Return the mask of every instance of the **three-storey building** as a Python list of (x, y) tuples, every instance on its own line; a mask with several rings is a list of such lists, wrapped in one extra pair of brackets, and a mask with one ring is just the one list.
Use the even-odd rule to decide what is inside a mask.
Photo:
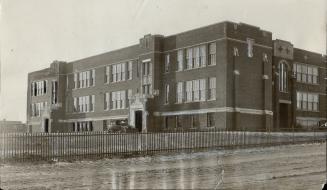
[(146, 35), (140, 39), (139, 44), (87, 58), (67, 63), (56, 61), (51, 64), (49, 68), (28, 74), (27, 122), (32, 132), (57, 132), (102, 131), (118, 122), (125, 122), (141, 131), (161, 130), (173, 128), (215, 128), (235, 130), (276, 130), (295, 127), (308, 129), (317, 125), (319, 121), (326, 120), (326, 68), (325, 57), (319, 54), (295, 48), (290, 42), (279, 40), (272, 40), (272, 33), (253, 26), (241, 23), (224, 22), (169, 36), (155, 35)]

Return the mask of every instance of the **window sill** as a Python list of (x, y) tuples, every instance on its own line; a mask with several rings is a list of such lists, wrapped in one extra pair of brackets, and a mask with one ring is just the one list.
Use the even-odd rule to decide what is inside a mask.
[(206, 66), (202, 66), (200, 67), (193, 68), (187, 69), (182, 70), (184, 71), (188, 71), (200, 69), (206, 68)]
[(309, 112), (319, 113), (321, 111), (317, 110), (309, 110), (305, 109), (307, 110), (299, 109), (297, 107), (296, 111)]
[[(128, 81), (130, 80), (121, 80), (122, 81), (120, 81), (104, 83), (109, 85), (110, 84), (114, 84)], [(133, 79), (129, 79), (131, 80)]]
[(109, 109), (106, 111), (110, 111), (121, 110), (128, 110), (128, 108), (120, 108), (118, 109)]
[(80, 88), (75, 88), (71, 89), (74, 91), (75, 90), (83, 89), (87, 89), (95, 87), (95, 85), (92, 86)]
[(94, 113), (94, 111), (91, 111), (87, 112), (71, 112), (68, 114), (75, 114), (73, 115), (81, 114)]
[[(186, 101), (182, 103), (200, 103), (205, 102), (210, 100), (196, 100), (194, 101)], [(180, 102), (179, 104), (181, 104)]]
[(311, 85), (316, 86), (320, 86), (320, 84), (318, 83), (311, 83), (299, 81), (296, 80), (296, 82), (300, 84)]

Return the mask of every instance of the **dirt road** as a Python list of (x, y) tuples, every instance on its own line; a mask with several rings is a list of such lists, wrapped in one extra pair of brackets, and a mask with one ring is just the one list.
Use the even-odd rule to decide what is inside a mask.
[(306, 145), (294, 145), (266, 148), (255, 148), (239, 150), (218, 150), (194, 153), (176, 153), (136, 158), (122, 159), (107, 159), (95, 161), (84, 161), (71, 163), (61, 162), (53, 164), (24, 164), (4, 165), (0, 168), (1, 172), (1, 187), (5, 189), (103, 189), (153, 188), (186, 189), (192, 188), (219, 189), (279, 189), (288, 190), (301, 189), (305, 190), (312, 189), (321, 189), (321, 185), (325, 182), (326, 178), (325, 158), (326, 150), (325, 144), (308, 144)]

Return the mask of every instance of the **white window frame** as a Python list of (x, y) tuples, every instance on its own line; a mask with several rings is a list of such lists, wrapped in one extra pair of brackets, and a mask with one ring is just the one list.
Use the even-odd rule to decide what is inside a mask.
[(169, 84), (166, 84), (165, 87), (165, 104), (169, 104), (169, 92), (170, 94), (169, 89)]
[(177, 83), (177, 87), (176, 92), (177, 92), (176, 96), (177, 98), (176, 102), (178, 103), (182, 103), (184, 98), (183, 96), (184, 94), (184, 90), (183, 85), (184, 83), (183, 82), (179, 82)]
[(210, 77), (208, 81), (209, 85), (208, 86), (208, 100), (216, 100), (216, 77)]
[(252, 58), (254, 54), (253, 51), (254, 47), (253, 49), (254, 46), (254, 42), (255, 44), (254, 39), (248, 38), (247, 39), (247, 54), (249, 58)]
[(183, 70), (184, 58), (184, 52), (183, 51), (185, 50), (179, 50), (178, 49), (177, 54), (178, 68), (177, 69), (178, 71), (182, 71)]
[(168, 52), (165, 56), (165, 57), (164, 72), (167, 73), (169, 72), (170, 66), (170, 55)]
[(209, 48), (208, 53), (209, 51), (209, 59), (208, 64), (209, 66), (216, 65), (216, 43), (214, 42), (212, 44), (211, 42), (208, 46)]

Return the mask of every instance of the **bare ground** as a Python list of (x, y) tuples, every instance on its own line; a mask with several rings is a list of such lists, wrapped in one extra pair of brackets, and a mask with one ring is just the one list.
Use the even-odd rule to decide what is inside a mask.
[(303, 145), (290, 145), (277, 147), (261, 148), (254, 148), (238, 150), (221, 150), (191, 153), (171, 153), (145, 157), (122, 159), (106, 159), (94, 161), (82, 161), (70, 163), (66, 162), (60, 162), (52, 164), (30, 164), (32, 163), (18, 164), (2, 165), (0, 169), (1, 185), (2, 189), (130, 189), (142, 189), (146, 188), (159, 189), (216, 189), (279, 189), (288, 190), (301, 189), (305, 190), (314, 189), (320, 189), (326, 178), (326, 148), (325, 144), (305, 144)]

